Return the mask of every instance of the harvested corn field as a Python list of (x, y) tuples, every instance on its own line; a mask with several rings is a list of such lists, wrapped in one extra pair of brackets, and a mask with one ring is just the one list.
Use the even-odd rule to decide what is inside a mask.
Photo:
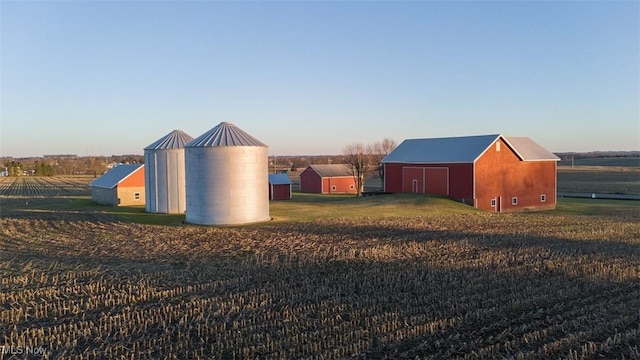
[(0, 220), (0, 344), (7, 349), (37, 349), (50, 358), (81, 359), (117, 358), (150, 359), (175, 358), (323, 358), (382, 358), (541, 359), (640, 358), (640, 224), (637, 209), (599, 215), (565, 215), (552, 212), (531, 214), (446, 213), (434, 216), (347, 218), (273, 223), (239, 228), (217, 228), (179, 225), (161, 226), (124, 222), (98, 211), (23, 211), (13, 203)]
[(71, 176), (67, 177), (0, 177), (0, 195), (13, 196), (62, 196), (85, 195), (90, 194), (89, 187), (89, 183), (95, 179), (94, 177), (82, 176)]

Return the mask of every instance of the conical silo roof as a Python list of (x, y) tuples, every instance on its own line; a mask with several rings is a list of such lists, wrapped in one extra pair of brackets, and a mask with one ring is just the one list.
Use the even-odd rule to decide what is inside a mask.
[(212, 147), (235, 146), (253, 146), (266, 147), (266, 145), (242, 130), (233, 124), (228, 122), (222, 122), (186, 145), (186, 147)]
[(179, 149), (184, 148), (186, 144), (193, 140), (193, 137), (180, 130), (174, 130), (168, 134), (146, 147), (145, 146), (144, 150), (156, 150), (175, 149)]

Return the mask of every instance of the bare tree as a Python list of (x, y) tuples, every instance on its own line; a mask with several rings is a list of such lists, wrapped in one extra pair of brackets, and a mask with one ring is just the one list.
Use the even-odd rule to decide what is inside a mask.
[(345, 161), (351, 172), (356, 184), (356, 196), (360, 198), (364, 187), (364, 183), (370, 169), (371, 160), (370, 157), (372, 150), (370, 145), (365, 145), (358, 142), (347, 145), (343, 150), (343, 154), (345, 157)]
[(394, 150), (397, 144), (394, 140), (388, 138), (384, 138), (381, 142), (375, 142), (372, 146), (372, 152), (371, 159), (373, 164), (376, 168), (381, 182), (381, 188), (384, 188), (384, 167), (381, 162), (383, 158), (387, 156), (392, 150)]

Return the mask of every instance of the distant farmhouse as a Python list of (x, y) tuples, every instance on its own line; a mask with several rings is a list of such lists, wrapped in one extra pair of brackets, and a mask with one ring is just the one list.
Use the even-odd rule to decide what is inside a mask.
[(328, 194), (356, 194), (356, 186), (354, 178), (347, 164), (314, 164), (307, 167), (300, 175), (300, 191), (305, 192)]
[(280, 173), (280, 174), (268, 174), (269, 190), (269, 200), (287, 200), (291, 199), (292, 195), (292, 183), (287, 174)]
[(403, 142), (382, 160), (384, 168), (384, 190), (393, 193), (419, 193), (444, 195), (480, 209), (497, 212), (513, 212), (517, 211), (556, 209), (556, 182), (557, 162), (559, 158), (527, 137), (508, 137), (500, 135), (420, 139), (410, 139)]
[(92, 200), (97, 203), (115, 206), (140, 205), (145, 205), (145, 179), (144, 164), (134, 164), (130, 165), (120, 165), (113, 168), (97, 179), (90, 183)]

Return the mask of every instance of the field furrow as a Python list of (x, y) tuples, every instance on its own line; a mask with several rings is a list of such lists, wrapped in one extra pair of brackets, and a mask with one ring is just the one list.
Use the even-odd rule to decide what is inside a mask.
[(12, 349), (44, 349), (47, 358), (76, 359), (132, 358), (139, 359), (187, 358), (364, 359), (420, 358), (429, 359), (552, 359), (640, 358), (640, 213), (624, 209), (613, 215), (566, 215), (553, 212), (499, 215), (474, 212), (423, 216), (343, 218), (271, 223), (241, 227), (205, 227), (180, 224), (154, 225), (131, 222), (95, 207), (73, 208), (65, 197), (48, 197), (38, 187), (61, 186), (46, 179), (30, 188), (22, 180), (6, 185), (36, 195), (4, 197), (0, 227), (0, 345)]

